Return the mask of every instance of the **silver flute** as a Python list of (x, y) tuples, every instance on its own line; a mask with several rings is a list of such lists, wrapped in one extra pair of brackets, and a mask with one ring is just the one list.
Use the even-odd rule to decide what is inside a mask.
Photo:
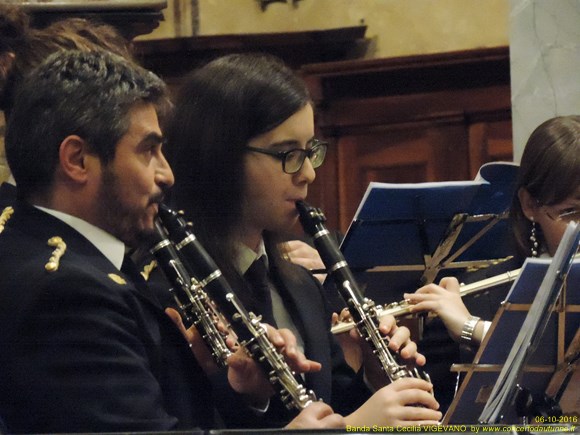
[(176, 212), (162, 204), (159, 210), (159, 218), (166, 229), (170, 239), (180, 253), (187, 268), (191, 271), (191, 275), (197, 277), (198, 281), (216, 307), (229, 323), (228, 327), (232, 329), (237, 337), (238, 342), (259, 365), (283, 403), (290, 410), (300, 411), (317, 400), (314, 392), (305, 388), (288, 365), (283, 356), (269, 340), (265, 326), (261, 322), (261, 316), (248, 312), (234, 292), (216, 264), (191, 231), (183, 218)]
[(430, 381), (429, 375), (415, 368), (410, 370), (405, 364), (399, 364), (398, 356), (394, 355), (388, 347), (388, 338), (383, 336), (379, 330), (380, 321), (378, 308), (373, 301), (363, 296), (344, 257), (324, 224), (326, 219), (322, 211), (299, 200), (296, 204), (299, 214), (301, 223), (304, 229), (313, 239), (315, 245), (328, 272), (334, 281), (338, 291), (348, 307), (356, 328), (365, 341), (369, 343), (374, 354), (379, 360), (381, 367), (391, 382), (407, 377), (424, 379)]
[[(514, 281), (519, 275), (521, 269), (515, 269), (504, 273), (465, 285), (461, 285), (459, 293), (461, 297), (485, 291), (497, 286)], [(395, 317), (407, 315), (412, 313), (411, 309), (414, 305), (405, 300), (398, 302), (394, 302), (384, 306), (377, 306), (379, 319), (391, 314)], [(352, 320), (340, 322), (333, 326), (330, 331), (334, 334), (339, 334), (353, 329), (356, 326)]]

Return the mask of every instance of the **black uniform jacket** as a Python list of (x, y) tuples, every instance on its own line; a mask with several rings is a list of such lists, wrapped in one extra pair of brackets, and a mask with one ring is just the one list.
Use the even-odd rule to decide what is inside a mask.
[(16, 198), (16, 186), (6, 182), (0, 184), (0, 214), (3, 208), (7, 206), (11, 205), (15, 202)]
[[(161, 306), (145, 285), (136, 286), (79, 233), (61, 221), (27, 204), (16, 203), (14, 212), (0, 236), (0, 411), (9, 432), (148, 431), (181, 428), (208, 427), (213, 426), (212, 389), (181, 335), (162, 310)], [(60, 236), (67, 246), (57, 271), (49, 272), (44, 268), (55, 248), (46, 243), (54, 236)]]

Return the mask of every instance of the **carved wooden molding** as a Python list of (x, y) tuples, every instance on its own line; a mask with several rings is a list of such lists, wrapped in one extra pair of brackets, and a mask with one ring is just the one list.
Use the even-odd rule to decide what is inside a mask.
[(167, 0), (45, 0), (41, 2), (23, 0), (12, 2), (19, 5), (31, 15), (33, 25), (42, 27), (60, 19), (70, 17), (80, 17), (93, 20), (97, 20), (114, 26), (128, 39), (133, 39), (135, 36), (152, 32), (163, 19), (162, 9), (167, 8)]
[(504, 47), (493, 48), (381, 59), (372, 59), (303, 65), (302, 72), (304, 76), (321, 82), (314, 97), (320, 100), (330, 100), (353, 97), (365, 97), (420, 93), (426, 91), (430, 92), (444, 89), (486, 87), (492, 85), (509, 85), (509, 47)]
[(265, 52), (278, 56), (293, 68), (298, 69), (304, 64), (330, 62), (361, 57), (366, 51), (369, 41), (365, 36), (366, 25), (334, 29), (292, 32), (243, 34), (195, 36), (191, 37), (153, 40), (139, 40), (134, 43), (135, 52), (145, 66), (159, 74), (170, 82), (178, 82), (183, 75), (202, 64), (214, 58), (231, 53), (254, 52)]

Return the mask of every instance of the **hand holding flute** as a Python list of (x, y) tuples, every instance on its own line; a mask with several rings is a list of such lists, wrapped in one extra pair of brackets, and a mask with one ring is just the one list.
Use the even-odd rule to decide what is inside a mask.
[[(458, 293), (461, 298), (471, 294), (476, 294), (513, 281), (518, 277), (521, 269), (516, 269), (475, 282), (465, 285), (459, 285)], [(379, 309), (379, 317), (382, 318), (391, 315), (395, 317), (403, 316), (422, 311), (431, 311), (434, 315), (438, 314), (433, 310), (417, 308), (410, 298), (397, 302), (386, 305)], [(354, 324), (351, 318), (346, 315), (341, 315), (341, 318), (334, 321), (331, 330), (333, 334), (340, 334), (354, 328)], [(444, 312), (443, 307), (439, 307), (438, 312)], [(455, 287), (455, 284), (449, 284), (450, 286)], [(412, 295), (410, 292), (404, 295)], [(446, 285), (442, 287), (447, 287), (447, 283)]]
[[(445, 277), (440, 281), (439, 285), (432, 283), (422, 287), (414, 293), (404, 293), (405, 300), (410, 304), (409, 308), (411, 313), (415, 313), (427, 311), (433, 313), (442, 319), (448, 332), (452, 339), (458, 342), (460, 341), (466, 324), (472, 316), (461, 299), (460, 285), (457, 279), (453, 277)], [(474, 322), (470, 334), (469, 340), (472, 345), (479, 345), (483, 339), (484, 331), (483, 323), (474, 318)]]
[[(485, 332), (484, 322), (480, 322), (478, 318), (471, 315), (462, 301), (462, 297), (468, 294), (476, 292), (489, 286), (489, 281), (493, 281), (497, 284), (513, 280), (519, 274), (519, 269), (466, 286), (460, 285), (456, 278), (450, 277), (443, 278), (438, 285), (433, 283), (423, 286), (414, 293), (404, 293), (404, 301), (386, 306), (379, 311), (379, 318), (386, 318), (390, 316), (400, 316), (423, 312), (427, 312), (441, 318), (446, 327), (451, 338), (458, 342), (464, 341), (471, 345), (479, 345), (483, 339)], [(331, 329), (334, 334), (340, 334), (354, 329), (354, 324), (347, 311), (341, 315), (341, 321), (336, 318)], [(469, 337), (465, 336), (467, 326), (469, 322)]]

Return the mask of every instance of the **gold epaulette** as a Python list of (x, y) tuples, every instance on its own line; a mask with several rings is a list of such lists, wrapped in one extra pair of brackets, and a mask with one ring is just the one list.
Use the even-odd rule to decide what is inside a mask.
[(9, 206), (5, 207), (0, 215), (0, 233), (2, 233), (4, 229), (7, 222), (10, 218), (13, 215), (14, 211), (13, 207)]
[(143, 271), (140, 272), (143, 277), (145, 281), (148, 281), (151, 273), (157, 266), (157, 261), (153, 259), (150, 263), (144, 266)]
[(55, 248), (51, 256), (45, 266), (46, 271), (50, 272), (54, 272), (58, 270), (61, 258), (64, 254), (66, 250), (66, 243), (58, 236), (54, 236), (49, 239), (47, 243), (50, 246)]
[(124, 285), (127, 284), (126, 280), (122, 277), (115, 273), (109, 273), (107, 276), (113, 281), (118, 284), (120, 285)]

